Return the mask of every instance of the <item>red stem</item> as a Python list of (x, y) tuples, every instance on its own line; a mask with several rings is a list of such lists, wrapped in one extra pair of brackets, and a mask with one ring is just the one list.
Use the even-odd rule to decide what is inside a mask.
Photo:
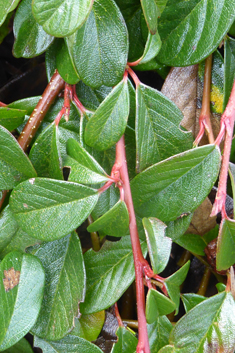
[(216, 197), (211, 214), (211, 216), (215, 216), (218, 212), (222, 212), (222, 218), (227, 218), (227, 215), (225, 209), (226, 196), (227, 182), (227, 177), (228, 173), (229, 163), (233, 133), (235, 114), (235, 80), (233, 86), (231, 93), (227, 106), (221, 118), (221, 130), (214, 144), (218, 145), (222, 139), (222, 135), (226, 130), (225, 134), (224, 153), (223, 151), (222, 163), (219, 181), (218, 189)]
[(120, 176), (123, 184), (124, 194), (124, 199), (127, 206), (128, 211), (129, 215), (129, 227), (134, 259), (135, 271), (136, 282), (137, 304), (138, 325), (139, 329), (139, 339), (136, 351), (136, 353), (150, 353), (149, 343), (148, 339), (147, 326), (145, 314), (145, 296), (143, 278), (144, 271), (143, 270), (143, 265), (146, 261), (143, 256), (140, 244), (137, 227), (134, 209), (131, 192), (126, 159), (124, 136), (123, 135), (116, 145), (116, 156), (115, 167), (120, 170)]
[(135, 73), (131, 68), (127, 66), (126, 71), (127, 69), (128, 74), (129, 73), (133, 80), (137, 88), (139, 86), (140, 82), (139, 78), (138, 77)]
[(46, 114), (54, 100), (63, 88), (65, 83), (59, 74), (57, 70), (56, 70), (45, 90), (37, 105), (24, 128), (17, 141), (24, 151), (27, 149), (30, 143), (41, 123)]

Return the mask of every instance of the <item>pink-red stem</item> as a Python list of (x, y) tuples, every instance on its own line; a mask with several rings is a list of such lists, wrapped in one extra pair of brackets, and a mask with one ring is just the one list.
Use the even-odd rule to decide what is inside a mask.
[(211, 216), (215, 216), (218, 212), (222, 212), (222, 218), (227, 218), (225, 207), (226, 198), (227, 180), (231, 147), (232, 142), (234, 125), (235, 113), (235, 80), (233, 86), (231, 93), (227, 106), (221, 118), (221, 129), (219, 134), (215, 142), (216, 145), (219, 145), (225, 133), (225, 137), (224, 150), (222, 159), (222, 163), (219, 181), (218, 189), (216, 197), (211, 214)]
[(138, 345), (136, 351), (138, 353), (150, 353), (145, 312), (145, 296), (143, 278), (144, 271), (143, 270), (143, 265), (146, 261), (143, 257), (139, 239), (135, 215), (131, 192), (126, 159), (124, 136), (123, 135), (116, 145), (116, 159), (115, 163), (116, 167), (120, 171), (120, 175), (124, 192), (124, 199), (128, 210), (129, 216), (129, 227), (134, 259), (135, 271), (136, 282), (137, 304), (138, 325), (139, 331), (139, 338)]

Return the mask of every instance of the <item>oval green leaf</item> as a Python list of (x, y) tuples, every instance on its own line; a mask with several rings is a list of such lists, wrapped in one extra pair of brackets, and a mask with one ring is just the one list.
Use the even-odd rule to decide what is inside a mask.
[(68, 156), (64, 162), (64, 166), (71, 168), (69, 176), (69, 180), (72, 181), (84, 184), (95, 184), (105, 182), (110, 180), (104, 170), (94, 158), (74, 139), (69, 139), (67, 142), (67, 150)]
[(86, 22), (77, 32), (74, 44), (73, 51), (75, 65), (82, 80), (89, 86), (96, 88), (102, 85), (113, 86), (117, 84), (122, 78), (127, 61), (128, 47), (128, 36), (126, 27), (121, 13), (117, 6), (113, 0), (95, 0), (92, 10)]
[(103, 231), (101, 232), (111, 236), (121, 237), (127, 234), (129, 226), (129, 216), (128, 211), (126, 205), (124, 201), (120, 200), (107, 212), (102, 216), (96, 220), (96, 221), (89, 225), (87, 229), (88, 232), (93, 232), (101, 230)]
[(165, 236), (165, 230), (167, 226), (159, 220), (155, 218), (143, 218), (143, 223), (147, 240), (148, 249), (151, 262), (152, 268), (155, 274), (161, 273), (164, 270), (168, 263), (171, 251), (172, 240)]
[(202, 202), (206, 197), (217, 179), (220, 165), (220, 153), (218, 148), (213, 145), (208, 145), (187, 151), (154, 165), (136, 176), (131, 182), (132, 195), (136, 213), (141, 217), (156, 217), (164, 222), (174, 220), (183, 214), (195, 210)]
[(183, 118), (183, 114), (178, 107), (161, 93), (154, 89), (141, 83), (137, 88), (136, 93), (136, 134), (137, 156), (137, 172), (141, 171), (153, 164), (165, 159), (171, 156), (192, 148), (193, 138), (191, 132), (185, 132), (180, 129), (180, 123)]
[(102, 150), (106, 150), (116, 143), (120, 139), (124, 132), (126, 128), (129, 111), (130, 107), (129, 100), (129, 94), (127, 82), (123, 80), (116, 86), (100, 105), (99, 107), (91, 118), (86, 126), (85, 133), (85, 142), (90, 146), (102, 151)]
[(38, 178), (34, 178), (22, 183), (16, 188), (13, 191), (10, 198), (10, 206), (18, 223), (27, 233), (33, 237), (47, 241), (56, 240), (66, 235), (71, 231), (76, 229), (89, 215), (97, 202), (99, 195), (95, 190), (79, 184), (50, 179)]
[(176, 323), (170, 335), (170, 344), (172, 344), (177, 351), (179, 350), (183, 353), (215, 352), (219, 349), (222, 352), (233, 352), (235, 348), (235, 339), (234, 335), (235, 325), (235, 303), (231, 293), (222, 292), (208, 299), (197, 305), (192, 309)]
[(25, 114), (26, 114), (26, 110), (15, 109), (11, 109), (8, 107), (0, 107), (0, 125), (6, 128), (7, 130), (12, 131), (23, 123)]
[(19, 145), (15, 138), (11, 135), (9, 131), (4, 128), (5, 127), (0, 126), (0, 190), (8, 190), (13, 188), (17, 185), (22, 181), (27, 179), (31, 177), (35, 177), (36, 173), (30, 161), (27, 156)]
[(18, 58), (20, 57), (29, 58), (39, 55), (45, 51), (49, 46), (52, 42), (54, 38), (46, 33), (43, 29), (36, 21), (33, 16), (32, 11), (32, 0), (23, 0), (19, 6), (15, 15), (13, 28), (15, 39), (13, 50), (14, 56)]
[(158, 9), (158, 7), (155, 0), (141, 0), (141, 4), (145, 19), (148, 26), (149, 30), (153, 36), (157, 31), (157, 26), (158, 18), (160, 14), (160, 12)]
[(131, 353), (135, 353), (138, 341), (136, 337), (128, 330), (124, 327), (119, 327), (116, 333), (118, 340), (113, 346), (111, 353), (122, 353), (126, 352)]
[(43, 28), (47, 33), (53, 36), (58, 37), (63, 37), (71, 35), (74, 32), (84, 23), (91, 9), (93, 1), (91, 0), (50, 0), (33, 0), (32, 4), (33, 14), (36, 20)]
[(64, 337), (73, 329), (75, 317), (79, 317), (79, 302), (84, 301), (85, 293), (85, 270), (81, 246), (77, 234), (74, 232), (59, 240), (43, 244), (32, 253), (40, 259), (45, 271), (45, 275), (46, 285), (40, 312), (37, 321), (31, 331), (39, 337), (51, 340), (58, 340)]
[(162, 41), (162, 46), (158, 58), (161, 62), (170, 66), (188, 66), (200, 62), (212, 53), (217, 48), (234, 21), (235, 15), (235, 0), (188, 0), (181, 1), (169, 0), (159, 20), (158, 30)]
[[(135, 276), (134, 271), (133, 255), (132, 250), (131, 242), (129, 237), (123, 237), (119, 242), (112, 242), (106, 241), (105, 243), (99, 252), (95, 252), (92, 250), (87, 251), (84, 256), (85, 265), (87, 277), (87, 286), (85, 302), (80, 304), (82, 314), (94, 313), (107, 308), (116, 302), (133, 281)], [(145, 256), (146, 253), (146, 243), (142, 241), (142, 249)]]
[(95, 345), (92, 343), (82, 338), (75, 336), (69, 335), (64, 338), (58, 341), (47, 341), (39, 338), (35, 336), (34, 342), (34, 346), (36, 347), (40, 347), (42, 349), (43, 353), (76, 353), (80, 352), (85, 353), (103, 353), (103, 351)]
[(3, 351), (16, 343), (29, 331), (36, 321), (40, 308), (43, 294), (45, 277), (43, 268), (40, 261), (32, 255), (28, 254), (23, 254), (19, 252), (11, 252), (3, 259), (0, 265), (0, 295), (1, 299), (0, 312), (0, 317), (5, 319), (0, 321), (0, 351)]
[(58, 126), (54, 123), (52, 123), (41, 133), (32, 147), (30, 151), (29, 157), (35, 169), (40, 177), (46, 177), (58, 179), (63, 180), (62, 166), (62, 162), (60, 153), (59, 136)]
[(223, 219), (223, 220), (220, 226), (218, 240), (217, 244), (216, 259), (216, 266), (217, 270), (221, 271), (222, 270), (227, 270), (231, 265), (232, 267), (235, 263), (235, 221), (233, 220), (227, 219)]
[(155, 290), (151, 288), (148, 292), (146, 302), (146, 317), (148, 324), (152, 324), (155, 320), (156, 321), (159, 316), (161, 316), (169, 314), (175, 310), (176, 306), (174, 302), (164, 295), (156, 290)]

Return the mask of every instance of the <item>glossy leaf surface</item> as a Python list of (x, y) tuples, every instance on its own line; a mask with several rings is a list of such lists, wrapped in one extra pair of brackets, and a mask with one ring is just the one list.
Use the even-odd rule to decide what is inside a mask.
[(4, 0), (0, 2), (0, 25), (1, 27), (6, 18), (8, 13), (12, 11), (17, 6), (20, 1), (21, 0)]
[(184, 293), (186, 294), (182, 294), (181, 298), (186, 312), (187, 312), (200, 303), (206, 299), (206, 297), (193, 293)]
[[(129, 237), (123, 237), (119, 242), (112, 242), (106, 241), (104, 245), (99, 252), (95, 252), (92, 250), (87, 251), (84, 256), (85, 265), (87, 277), (87, 285), (86, 296), (84, 304), (81, 304), (81, 312), (85, 314), (96, 312), (105, 309), (117, 301), (132, 282), (134, 279), (134, 269), (132, 249)], [(143, 243), (143, 252), (146, 253), (146, 243)], [(94, 301), (93, 299), (95, 294), (96, 300)]]
[(55, 180), (51, 179), (35, 178), (20, 184), (12, 193), (10, 202), (13, 213), (21, 227), (31, 236), (47, 241), (51, 241), (62, 237), (78, 227), (87, 217), (94, 207), (98, 199), (98, 195), (96, 190), (78, 184)]
[(67, 157), (64, 164), (67, 166), (71, 167), (69, 178), (70, 181), (78, 182), (84, 184), (95, 184), (108, 181), (109, 179), (105, 171), (93, 157), (87, 152), (85, 148), (75, 140), (70, 138), (67, 142), (67, 152), (69, 157)]
[(156, 217), (165, 222), (173, 220), (180, 216), (181, 214), (190, 212), (194, 210), (198, 207), (208, 194), (217, 178), (220, 164), (220, 154), (218, 149), (212, 145), (208, 145), (182, 153), (152, 166), (136, 176), (131, 182), (132, 195), (136, 213), (141, 217)]
[(66, 39), (64, 40), (61, 39), (58, 44), (57, 48), (56, 59), (56, 64), (58, 71), (60, 75), (64, 80), (66, 82), (69, 84), (74, 84), (78, 83), (80, 79), (74, 64), (72, 56), (67, 45), (67, 43)]
[(59, 37), (63, 37), (68, 36), (74, 32), (84, 23), (91, 9), (93, 1), (91, 0), (82, 0), (78, 1), (74, 0), (33, 0), (32, 6), (34, 15), (37, 21), (43, 28), (46, 32), (53, 36)]
[(96, 340), (99, 335), (104, 324), (105, 318), (105, 312), (103, 309), (102, 311), (95, 313), (86, 315), (82, 315), (79, 319), (75, 317), (75, 326), (71, 333), (73, 336), (77, 336), (85, 339), (89, 341), (93, 341)]
[(148, 292), (147, 296), (146, 305), (146, 317), (148, 324), (152, 324), (153, 322), (157, 320), (158, 316), (161, 316), (166, 315), (170, 313), (176, 309), (176, 306), (174, 302), (167, 297), (156, 290), (152, 289), (151, 288)]
[(74, 326), (74, 320), (79, 314), (79, 302), (84, 301), (85, 293), (85, 270), (80, 242), (77, 235), (74, 231), (73, 233), (59, 240), (42, 244), (37, 250), (33, 252), (41, 261), (45, 271), (46, 281), (44, 294), (41, 309), (36, 323), (32, 329), (33, 333), (38, 336), (50, 340), (57, 340), (62, 338), (71, 331)]
[(219, 0), (194, 0), (179, 2), (173, 0), (169, 0), (159, 20), (158, 30), (162, 41), (162, 48), (157, 58), (163, 63), (172, 66), (187, 66), (201, 61), (211, 54), (215, 50), (234, 21), (235, 13), (235, 0), (226, 0), (222, 2)]
[(22, 0), (17, 11), (14, 20), (14, 24), (13, 28), (15, 39), (13, 50), (14, 56), (18, 57), (22, 57), (29, 58), (39, 55), (45, 51), (49, 46), (52, 42), (54, 38), (50, 35), (46, 33), (43, 29), (36, 21), (33, 16), (32, 11), (32, 0)]
[(161, 273), (165, 268), (168, 262), (170, 256), (171, 250), (172, 240), (165, 236), (165, 230), (167, 226), (162, 222), (155, 218), (143, 218), (143, 223), (147, 240), (148, 249), (151, 262), (152, 268), (155, 274)]
[(180, 286), (184, 281), (187, 275), (189, 269), (190, 263), (189, 261), (184, 265), (176, 272), (172, 275), (170, 277), (166, 278), (165, 283), (164, 281), (168, 293), (173, 302), (175, 303), (176, 307), (176, 314), (178, 313), (178, 309), (180, 300)]
[(136, 94), (136, 100), (137, 104), (136, 115), (136, 134), (137, 156), (137, 170), (141, 171), (153, 164), (179, 153), (189, 149), (192, 147), (192, 136), (191, 134), (180, 129), (180, 123), (183, 118), (181, 111), (168, 99), (156, 90), (146, 85), (141, 84), (137, 87)]
[(117, 84), (122, 78), (125, 68), (127, 62), (128, 44), (127, 30), (120, 11), (116, 5), (112, 0), (96, 0), (93, 5), (92, 10), (86, 22), (77, 32), (74, 44), (74, 53), (73, 51), (75, 65), (82, 80), (86, 85), (96, 88), (102, 85), (113, 86)]
[(34, 324), (37, 318), (40, 309), (43, 293), (45, 276), (43, 268), (39, 260), (35, 257), (29, 254), (23, 254), (19, 252), (10, 252), (0, 264), (0, 274), (1, 278), (0, 283), (1, 302), (0, 307), (0, 317), (5, 319), (0, 321), (0, 350), (2, 351), (13, 345), (22, 338), (31, 328)]
[(4, 128), (0, 125), (0, 190), (11, 189), (22, 181), (27, 179), (31, 177), (35, 177), (36, 173), (30, 161), (19, 145), (15, 138)]
[(102, 150), (106, 150), (116, 143), (120, 139), (124, 132), (126, 127), (129, 113), (129, 95), (127, 83), (123, 80), (117, 85), (105, 99), (101, 104), (94, 114), (89, 120), (86, 126), (85, 135), (85, 142), (90, 146), (102, 151)]
[[(174, 347), (174, 353), (180, 349), (180, 352), (185, 353), (189, 351), (193, 353), (207, 351), (215, 351), (219, 349), (225, 352), (233, 352), (235, 348), (235, 340), (233, 335), (235, 323), (234, 315), (235, 311), (235, 304), (231, 293), (222, 292), (204, 301), (196, 306), (185, 315), (182, 319), (177, 322), (170, 335), (170, 342)], [(195, 336), (195, 330), (197, 333)]]
[(142, 8), (146, 22), (151, 33), (152, 34), (154, 35), (156, 33), (157, 29), (157, 23), (158, 17), (160, 14), (156, 3), (155, 0), (142, 0), (141, 3)]
[(88, 226), (87, 231), (89, 232), (93, 232), (97, 231), (102, 230), (102, 232), (108, 235), (113, 236), (120, 237), (126, 235), (128, 231), (129, 225), (129, 216), (127, 208), (125, 202), (120, 200), (106, 213), (94, 222)]
[(35, 336), (34, 342), (34, 346), (39, 347), (42, 349), (43, 353), (76, 353), (80, 352), (87, 353), (103, 353), (102, 350), (95, 345), (89, 342), (82, 338), (75, 336), (69, 335), (64, 338), (58, 341), (47, 341), (39, 338)]
[(18, 127), (20, 125), (21, 125), (24, 120), (24, 117), (26, 113), (26, 110), (14, 109), (10, 109), (7, 107), (1, 107), (0, 110), (0, 125), (4, 127), (8, 130), (11, 131)]
[(126, 352), (130, 353), (134, 353), (136, 350), (137, 345), (138, 341), (136, 337), (129, 331), (125, 328), (123, 327), (119, 327), (116, 333), (118, 340), (113, 346), (111, 353), (122, 353)]
[(60, 153), (59, 137), (58, 126), (53, 123), (47, 127), (40, 135), (32, 147), (30, 151), (29, 157), (35, 169), (40, 177), (46, 177), (58, 179), (63, 181), (62, 167), (62, 163)]
[(8, 205), (1, 213), (0, 216), (0, 252), (9, 244), (12, 238), (17, 231), (19, 227)]
[(227, 219), (224, 219), (221, 224), (220, 227), (218, 240), (217, 244), (216, 259), (216, 267), (219, 271), (228, 269), (229, 267), (234, 265), (235, 261), (235, 247), (234, 249), (235, 241), (235, 221)]
[(144, 52), (138, 65), (147, 63), (148, 62), (154, 58), (158, 53), (161, 47), (161, 40), (159, 34), (157, 33), (153, 35), (149, 32), (146, 44), (145, 43), (145, 47)]
[(149, 341), (151, 353), (156, 353), (164, 346), (169, 342), (169, 336), (173, 326), (166, 316), (160, 316), (151, 324), (147, 324), (147, 326)]

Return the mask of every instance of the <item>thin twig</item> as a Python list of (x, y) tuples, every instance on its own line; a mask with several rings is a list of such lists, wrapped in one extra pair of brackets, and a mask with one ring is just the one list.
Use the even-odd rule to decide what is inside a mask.
[(202, 107), (199, 119), (199, 125), (200, 129), (198, 134), (195, 140), (194, 144), (197, 146), (203, 136), (205, 129), (208, 136), (209, 142), (209, 143), (213, 144), (214, 142), (214, 138), (213, 131), (210, 118), (210, 101), (211, 85), (211, 81), (212, 59), (212, 53), (210, 56), (206, 58), (205, 64), (204, 81), (203, 94), (202, 103)]

